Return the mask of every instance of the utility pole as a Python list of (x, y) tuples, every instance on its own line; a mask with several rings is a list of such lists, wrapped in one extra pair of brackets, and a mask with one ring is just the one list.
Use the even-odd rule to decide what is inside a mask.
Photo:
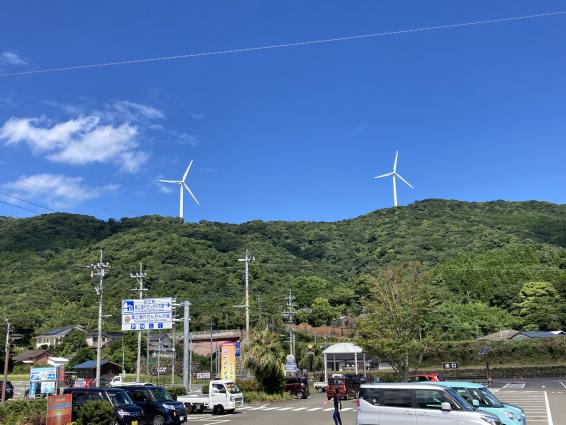
[(192, 365), (190, 359), (190, 307), (191, 303), (188, 301), (183, 301), (184, 315), (184, 320), (183, 318), (184, 326), (183, 331), (184, 335), (183, 348), (183, 385), (186, 390), (190, 391), (192, 387)]
[(210, 335), (210, 372), (211, 378), (212, 380), (213, 372), (213, 349), (212, 351), (213, 343), (213, 337), (212, 333), (213, 325), (213, 320), (211, 316), (209, 325)]
[(100, 252), (100, 259), (98, 263), (91, 264), (86, 267), (91, 269), (91, 277), (98, 276), (99, 278), (99, 286), (94, 288), (99, 298), (98, 327), (97, 347), (96, 370), (96, 386), (99, 387), (101, 383), (101, 361), (102, 339), (102, 325), (103, 291), (103, 285), (106, 269), (110, 267), (108, 262), (103, 264), (102, 249)]
[(248, 249), (246, 251), (245, 258), (237, 260), (245, 263), (245, 304), (238, 307), (245, 307), (246, 328), (245, 331), (245, 341), (246, 343), (250, 341), (249, 322), (250, 324), (249, 301), (249, 263), (255, 260), (255, 256), (250, 258)]
[(287, 321), (289, 325), (289, 338), (290, 354), (295, 356), (295, 340), (292, 326), (293, 322), (293, 318), (296, 312), (295, 307), (296, 306), (294, 302), (295, 298), (289, 290), (289, 294), (286, 299), (287, 303), (287, 310), (283, 311), (282, 315)]
[(3, 377), (3, 383), (1, 397), (1, 402), (4, 403), (6, 399), (6, 390), (8, 378), (8, 371), (10, 352), (10, 339), (11, 323), (5, 318), (6, 326), (6, 331), (5, 354), (4, 364)]
[[(143, 286), (143, 281), (147, 274), (143, 272), (143, 265), (140, 261), (140, 271), (134, 274), (132, 273), (129, 275), (136, 280), (139, 286), (130, 290), (139, 292), (139, 299), (143, 299), (143, 292), (149, 290)], [(137, 352), (136, 375), (136, 382), (140, 382), (141, 366), (141, 349), (142, 331), (138, 329), (137, 336)], [(149, 352), (145, 354), (149, 357)]]
[(174, 386), (175, 384), (175, 371), (176, 351), (176, 327), (175, 323), (177, 319), (175, 318), (176, 312), (176, 306), (178, 305), (175, 298), (173, 299), (172, 314), (172, 341), (173, 339), (171, 370), (171, 385)]

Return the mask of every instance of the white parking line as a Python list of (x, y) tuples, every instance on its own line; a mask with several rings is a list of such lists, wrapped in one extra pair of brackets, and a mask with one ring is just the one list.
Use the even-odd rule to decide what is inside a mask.
[(306, 410), (310, 412), (314, 411), (317, 411), (323, 409), (320, 407), (317, 407), (308, 409)]
[(301, 411), (306, 409), (306, 407), (302, 407), (298, 408), (292, 409), (292, 411)]
[(553, 425), (553, 422), (548, 398), (546, 390), (544, 393), (546, 405), (547, 414), (548, 418), (548, 425)]
[(566, 388), (566, 384), (564, 382), (560, 381), (560, 384), (565, 388)]

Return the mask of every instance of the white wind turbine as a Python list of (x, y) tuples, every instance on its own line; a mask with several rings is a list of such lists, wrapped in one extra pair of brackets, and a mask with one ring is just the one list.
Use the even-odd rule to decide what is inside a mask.
[(197, 199), (191, 191), (187, 184), (185, 182), (190, 169), (193, 163), (193, 160), (191, 160), (181, 180), (158, 180), (161, 182), (178, 184), (180, 191), (180, 203), (179, 216), (183, 221), (184, 217), (184, 189), (186, 189), (190, 195), (198, 205), (200, 205)]
[(396, 154), (393, 167), (393, 171), (379, 176), (373, 177), (377, 179), (391, 176), (393, 177), (393, 191), (394, 203), (394, 207), (397, 207), (398, 205), (397, 197), (396, 180), (397, 177), (401, 180), (411, 188), (414, 189), (414, 187), (406, 180), (399, 174), (397, 172), (398, 151), (397, 150)]

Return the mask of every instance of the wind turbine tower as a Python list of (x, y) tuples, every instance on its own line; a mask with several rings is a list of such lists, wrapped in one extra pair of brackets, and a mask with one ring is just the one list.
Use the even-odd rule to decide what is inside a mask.
[(186, 190), (190, 195), (196, 203), (198, 205), (200, 205), (197, 199), (190, 189), (186, 183), (186, 179), (190, 169), (193, 163), (193, 160), (191, 160), (181, 180), (159, 180), (160, 182), (178, 184), (180, 192), (180, 199), (179, 216), (183, 221), (184, 217), (184, 190)]
[(393, 167), (393, 171), (379, 176), (373, 177), (377, 179), (392, 176), (393, 184), (393, 189), (394, 207), (397, 207), (398, 205), (397, 195), (396, 180), (397, 177), (407, 185), (414, 190), (414, 187), (406, 180), (399, 174), (397, 173), (398, 151), (396, 153)]

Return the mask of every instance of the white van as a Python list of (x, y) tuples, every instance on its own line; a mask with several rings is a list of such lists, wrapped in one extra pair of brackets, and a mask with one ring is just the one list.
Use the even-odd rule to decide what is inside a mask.
[(363, 384), (360, 388), (360, 392), (357, 406), (356, 425), (502, 425), (497, 417), (485, 412), (477, 411), (452, 389), (429, 384), (398, 383), (384, 384)]

